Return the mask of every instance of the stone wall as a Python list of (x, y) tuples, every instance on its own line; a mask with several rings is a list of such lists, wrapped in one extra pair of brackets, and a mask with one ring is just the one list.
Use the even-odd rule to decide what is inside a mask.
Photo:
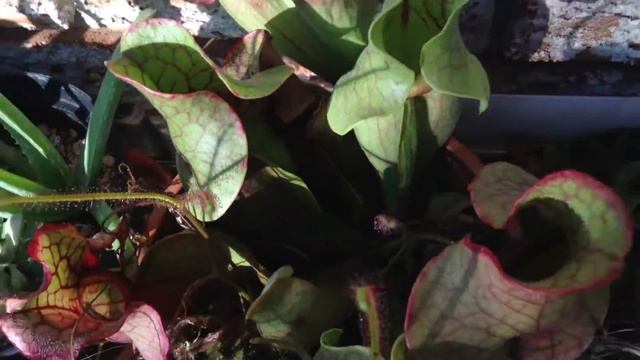
[(521, 14), (513, 29), (513, 38), (506, 52), (507, 57), (517, 60), (534, 61), (560, 61), (581, 60), (618, 62), (635, 64), (640, 60), (640, 0), (521, 0)]
[(142, 9), (151, 8), (156, 9), (159, 17), (170, 18), (180, 20), (187, 29), (195, 35), (204, 37), (239, 36), (243, 32), (218, 4), (198, 4), (181, 0), (0, 0), (0, 24), (6, 27), (17, 26), (33, 29), (52, 28), (67, 29), (74, 26), (93, 28), (107, 28), (113, 30), (124, 30), (138, 15)]

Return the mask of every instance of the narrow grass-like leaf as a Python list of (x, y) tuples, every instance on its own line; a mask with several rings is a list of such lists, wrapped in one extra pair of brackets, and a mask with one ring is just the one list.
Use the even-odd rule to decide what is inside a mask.
[[(82, 170), (80, 174), (80, 185), (86, 187), (94, 183), (102, 167), (102, 160), (106, 151), (106, 147), (115, 113), (118, 107), (123, 89), (123, 83), (110, 72), (106, 72), (102, 82), (91, 114), (85, 142), (83, 157)], [(153, 16), (156, 11), (151, 9), (145, 9), (138, 16), (134, 22), (138, 22)], [(120, 47), (118, 46), (114, 51), (112, 59), (120, 57)]]
[(0, 93), (0, 120), (2, 125), (16, 142), (29, 161), (32, 167), (38, 170), (38, 180), (46, 186), (54, 188), (63, 188), (67, 186), (69, 181), (69, 168), (60, 154), (55, 147), (43, 133), (16, 107), (4, 96)]
[[(94, 182), (100, 173), (102, 166), (102, 159), (105, 153), (107, 141), (109, 136), (113, 119), (122, 93), (123, 87), (122, 82), (109, 72), (107, 72), (101, 84), (99, 92), (91, 115), (85, 143), (82, 166), (82, 172), (80, 172), (80, 185), (86, 188)], [(118, 50), (116, 50), (113, 56), (117, 56)]]
[(29, 162), (19, 149), (13, 146), (9, 145), (3, 141), (0, 141), (0, 162), (9, 170), (20, 176), (32, 179), (38, 178), (34, 169), (30, 166)]
[(50, 193), (51, 190), (36, 182), (26, 178), (17, 175), (3, 169), (0, 169), (0, 188), (13, 194), (24, 197), (34, 196), (40, 194)]

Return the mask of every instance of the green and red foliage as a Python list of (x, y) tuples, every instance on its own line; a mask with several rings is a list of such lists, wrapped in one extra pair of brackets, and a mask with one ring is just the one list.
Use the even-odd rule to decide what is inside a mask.
[[(489, 83), (481, 63), (465, 47), (458, 25), (466, 0), (322, 0), (220, 0), (223, 6), (248, 33), (243, 38), (214, 41), (202, 47), (177, 21), (155, 18), (134, 24), (122, 36), (119, 51), (107, 65), (109, 73), (138, 90), (165, 119), (177, 157), (174, 173), (136, 152), (127, 152), (133, 174), (151, 172), (152, 184), (172, 194), (155, 196), (193, 224), (193, 218), (209, 222), (199, 233), (182, 231), (158, 210), (147, 215), (126, 214), (143, 223), (140, 231), (122, 226), (116, 242), (111, 234), (86, 240), (72, 225), (44, 224), (29, 243), (29, 256), (43, 265), (45, 279), (40, 289), (27, 299), (10, 299), (0, 325), (4, 333), (23, 353), (34, 358), (72, 359), (85, 346), (102, 341), (131, 342), (143, 358), (282, 359), (575, 359), (588, 347), (608, 313), (610, 285), (625, 272), (625, 258), (632, 248), (634, 222), (624, 204), (638, 205), (630, 183), (618, 179), (618, 187), (631, 194), (623, 199), (599, 179), (578, 170), (534, 171), (505, 162), (484, 163), (468, 147), (451, 137), (461, 112), (461, 99), (478, 100), (480, 112), (489, 107)], [(100, 253), (118, 245), (117, 262), (108, 269), (97, 267)], [(20, 199), (0, 199), (13, 212)], [(26, 152), (41, 160), (27, 141)]]
[(126, 279), (115, 273), (95, 270), (99, 261), (86, 240), (72, 224), (47, 224), (38, 229), (29, 246), (29, 255), (43, 266), (45, 276), (41, 289), (26, 299), (8, 299), (7, 304), (7, 313), (1, 320), (0, 326), (4, 334), (26, 355), (34, 359), (74, 359), (80, 350), (87, 345), (111, 337), (118, 342), (132, 342), (148, 360), (163, 359), (168, 350), (168, 342), (160, 319), (151, 307), (131, 302), (130, 287)]

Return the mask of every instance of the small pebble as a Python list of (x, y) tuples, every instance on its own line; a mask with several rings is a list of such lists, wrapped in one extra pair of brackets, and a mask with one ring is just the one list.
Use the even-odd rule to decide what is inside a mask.
[(107, 155), (103, 157), (102, 162), (104, 166), (109, 167), (113, 167), (115, 164), (115, 159), (114, 157), (110, 155)]

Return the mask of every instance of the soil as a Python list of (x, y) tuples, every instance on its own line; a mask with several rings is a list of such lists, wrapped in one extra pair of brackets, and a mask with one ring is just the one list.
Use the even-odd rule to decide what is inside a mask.
[(60, 128), (52, 127), (46, 124), (40, 124), (38, 127), (46, 137), (47, 136), (52, 143), (63, 157), (67, 163), (71, 168), (75, 168), (81, 156), (85, 139), (73, 129), (67, 128)]

